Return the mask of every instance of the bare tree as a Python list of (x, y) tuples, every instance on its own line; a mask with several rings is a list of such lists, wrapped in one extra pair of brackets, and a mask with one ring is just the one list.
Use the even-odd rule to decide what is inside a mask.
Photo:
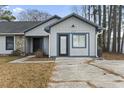
[(82, 7), (82, 16), (84, 13), (84, 16), (87, 20), (87, 6), (85, 5), (83, 6)]
[(90, 12), (91, 8), (89, 4), (88, 6), (86, 5), (82, 5), (80, 6), (74, 6), (72, 7), (72, 11), (77, 14), (78, 14), (87, 19), (90, 19)]
[(101, 25), (101, 5), (98, 5), (98, 10), (99, 22), (100, 27)]
[(112, 52), (116, 53), (116, 31), (117, 27), (116, 29), (117, 23), (117, 7), (118, 6), (114, 5), (113, 14), (113, 41), (112, 48)]
[(118, 53), (120, 53), (121, 52), (120, 47), (121, 34), (121, 24), (122, 12), (122, 5), (120, 5), (119, 8), (119, 16), (118, 29)]
[(41, 21), (45, 20), (51, 16), (51, 15), (45, 12), (40, 11), (36, 10), (25, 10), (27, 11), (22, 11), (21, 14), (20, 12), (18, 17), (17, 17), (19, 21)]
[(72, 6), (72, 11), (77, 14), (79, 13), (78, 7), (76, 6)]
[[(106, 28), (106, 5), (103, 5), (103, 27)], [(103, 49), (105, 52), (106, 49), (106, 45), (105, 47), (106, 41), (106, 30), (104, 30), (103, 33)]]
[(89, 4), (88, 9), (88, 18), (90, 21), (91, 11), (91, 6)]
[[(98, 38), (99, 36), (98, 40), (98, 44), (101, 46), (102, 46), (103, 51), (104, 51), (108, 50), (106, 51), (110, 52), (110, 47), (112, 50), (112, 52), (116, 52), (114, 53), (119, 52), (123, 49), (122, 48), (123, 42), (121, 42), (121, 36), (120, 38), (121, 29), (121, 25), (122, 9), (122, 4), (121, 6), (109, 5), (102, 5), (104, 6), (98, 5), (99, 6), (95, 5), (90, 5), (86, 6), (86, 5), (84, 6), (83, 4), (82, 8), (79, 8), (78, 6), (78, 14), (80, 14), (84, 17), (95, 23), (97, 23), (101, 26), (105, 28), (101, 37), (99, 35)], [(119, 50), (117, 51), (116, 51), (116, 47)], [(112, 35), (112, 39), (111, 37)], [(122, 41), (124, 41), (123, 39)], [(112, 40), (112, 44), (111, 42)]]
[[(101, 5), (98, 5), (98, 12), (99, 22), (100, 27), (101, 25)], [(102, 41), (101, 43), (102, 38), (101, 34), (99, 35), (98, 36), (98, 44), (101, 48), (102, 46)]]
[(97, 8), (96, 5), (93, 5), (93, 10), (94, 22), (95, 24), (97, 22), (96, 17), (97, 12)]
[(123, 50), (124, 44), (124, 31), (123, 33), (121, 46), (121, 53), (123, 53), (123, 52), (124, 48)]
[(111, 29), (112, 25), (112, 21), (111, 23), (112, 19), (112, 5), (110, 5), (110, 9), (108, 15), (108, 31), (107, 36), (108, 34), (107, 39), (107, 51), (111, 50), (110, 49), (111, 36), (112, 28)]
[(80, 14), (85, 18), (87, 19), (87, 14), (88, 16), (87, 12), (87, 8), (88, 10), (87, 5), (83, 5), (79, 7), (78, 10), (80, 13), (78, 14)]

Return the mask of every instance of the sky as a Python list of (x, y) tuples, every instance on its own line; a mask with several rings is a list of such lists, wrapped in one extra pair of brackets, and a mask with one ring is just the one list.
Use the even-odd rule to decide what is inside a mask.
[(12, 11), (14, 16), (17, 16), (18, 14), (19, 13), (26, 10), (27, 9), (35, 9), (40, 10), (44, 12), (46, 12), (52, 15), (57, 15), (63, 17), (73, 12), (72, 9), (73, 6), (71, 5), (8, 5), (10, 6), (6, 6), (5, 8)]

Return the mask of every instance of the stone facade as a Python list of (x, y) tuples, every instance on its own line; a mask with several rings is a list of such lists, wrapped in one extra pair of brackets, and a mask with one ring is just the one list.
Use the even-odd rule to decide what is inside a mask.
[(23, 36), (15, 36), (15, 50), (19, 49), (20, 50), (24, 52), (25, 50), (25, 37)]

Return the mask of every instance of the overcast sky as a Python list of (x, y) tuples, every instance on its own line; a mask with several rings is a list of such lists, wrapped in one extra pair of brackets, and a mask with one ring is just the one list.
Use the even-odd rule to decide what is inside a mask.
[(16, 15), (22, 11), (25, 11), (25, 9), (35, 9), (40, 10), (44, 12), (46, 12), (52, 15), (56, 15), (54, 14), (61, 16), (62, 17), (67, 15), (73, 12), (72, 10), (72, 6), (70, 5), (14, 5), (10, 6), (6, 6), (6, 8), (12, 11), (15, 16), (18, 16)]

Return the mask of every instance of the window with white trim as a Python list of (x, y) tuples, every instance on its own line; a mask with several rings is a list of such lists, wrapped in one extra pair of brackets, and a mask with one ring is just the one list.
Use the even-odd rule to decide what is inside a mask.
[(86, 46), (86, 34), (73, 34), (72, 37), (72, 47), (75, 48), (85, 48)]
[(6, 50), (14, 50), (14, 37), (12, 36), (7, 36), (6, 39)]

